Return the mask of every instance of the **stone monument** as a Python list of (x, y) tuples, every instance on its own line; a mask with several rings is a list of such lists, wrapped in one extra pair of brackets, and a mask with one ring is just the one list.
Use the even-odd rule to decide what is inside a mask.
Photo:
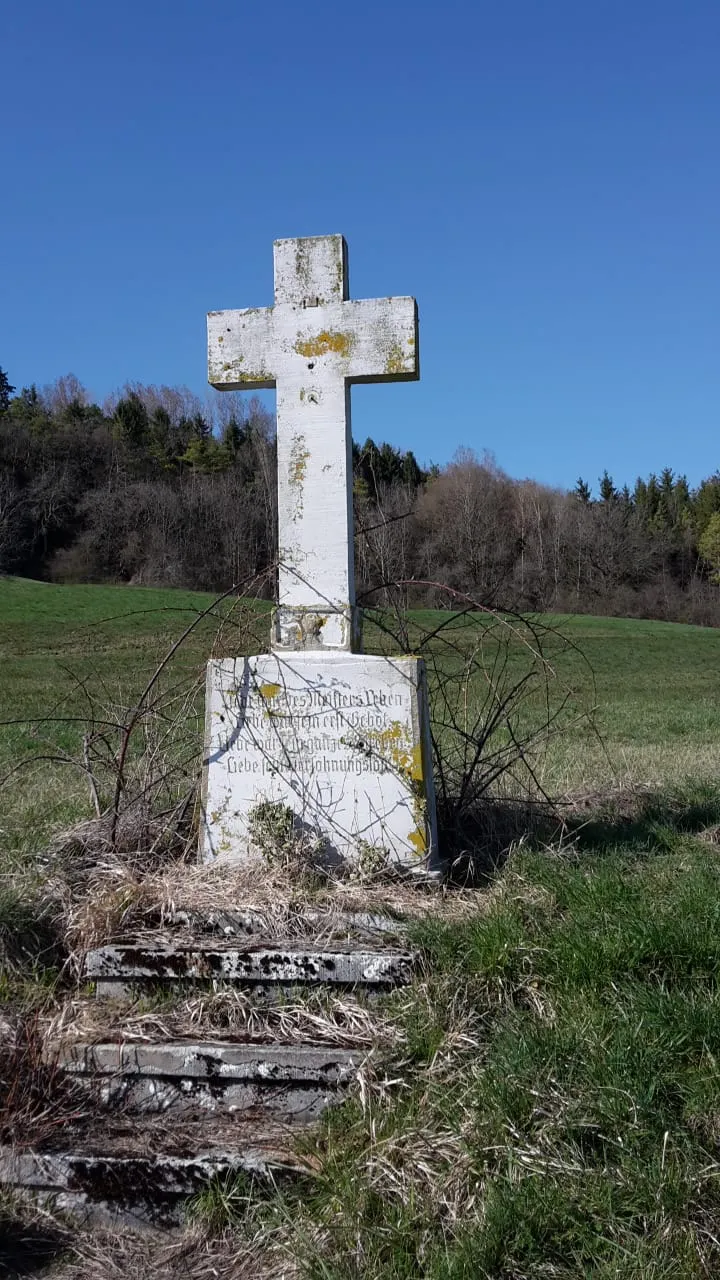
[(208, 315), (209, 383), (221, 390), (277, 389), (277, 421), (279, 529), (278, 604), (273, 613), (270, 654), (211, 661), (208, 667), (201, 851), (205, 860), (257, 858), (247, 820), (257, 807), (274, 801), (292, 810), (296, 827), (316, 837), (331, 858), (353, 861), (370, 847), (389, 861), (427, 872), (437, 869), (437, 843), (424, 663), (419, 658), (364, 655), (361, 650), (361, 628), (354, 587), (350, 384), (419, 378), (417, 306), (411, 297), (349, 300), (346, 242), (341, 235), (276, 241), (274, 247), (274, 307), (214, 312)]

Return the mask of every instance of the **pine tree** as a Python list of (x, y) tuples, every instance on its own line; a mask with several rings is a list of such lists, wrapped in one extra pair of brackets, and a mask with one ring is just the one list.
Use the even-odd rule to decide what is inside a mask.
[(9, 379), (3, 369), (0, 366), (0, 413), (6, 412), (9, 407), (11, 394), (15, 391), (15, 387), (9, 383)]
[(617, 493), (612, 479), (606, 469), (601, 478), (599, 487), (600, 497), (603, 502), (608, 503), (617, 498)]
[(147, 444), (149, 421), (148, 413), (145, 404), (135, 392), (132, 393), (118, 402), (115, 412), (115, 417), (118, 424), (121, 436), (131, 448), (139, 449)]
[(592, 499), (592, 492), (590, 486), (586, 483), (582, 477), (579, 477), (573, 491), (574, 496), (584, 505), (589, 505)]
[(713, 581), (720, 584), (720, 512), (716, 512), (711, 517), (698, 543), (698, 548), (700, 555), (711, 567), (713, 571), (711, 576)]
[(692, 506), (692, 523), (698, 537), (702, 536), (712, 516), (720, 510), (720, 473), (716, 473), (702, 482), (694, 495)]

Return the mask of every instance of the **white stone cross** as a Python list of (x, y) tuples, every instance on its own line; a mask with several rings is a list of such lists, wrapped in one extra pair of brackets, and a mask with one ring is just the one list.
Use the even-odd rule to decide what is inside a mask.
[(279, 548), (279, 599), (273, 626), (273, 648), (355, 650), (358, 645), (354, 579), (352, 492), (352, 449), (349, 388), (352, 383), (415, 380), (419, 377), (417, 307), (413, 297), (349, 300), (347, 246), (341, 235), (275, 241), (274, 248), (274, 307), (212, 312), (208, 316), (209, 382), (218, 389), (255, 390), (277, 388)]

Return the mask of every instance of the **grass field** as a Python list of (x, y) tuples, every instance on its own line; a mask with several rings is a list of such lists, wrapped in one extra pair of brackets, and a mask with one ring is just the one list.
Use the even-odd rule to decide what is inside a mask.
[[(193, 619), (213, 602), (210, 596), (180, 591), (98, 586), (60, 586), (15, 579), (0, 579), (0, 778), (24, 760), (38, 758), (38, 763), (13, 774), (0, 791), (0, 816), (7, 845), (45, 839), (51, 827), (73, 820), (88, 808), (88, 787), (80, 772), (58, 762), (58, 754), (78, 757), (85, 723), (131, 706), (158, 662)], [(569, 689), (580, 712), (552, 742), (538, 766), (543, 783), (554, 795), (633, 782), (659, 785), (686, 777), (717, 777), (720, 765), (720, 631), (681, 625), (585, 617), (548, 619), (574, 646), (550, 642), (556, 698)], [(200, 744), (203, 670), (209, 654), (260, 651), (268, 644), (267, 606), (246, 604), (238, 612), (225, 603), (197, 625), (174, 659), (167, 678), (179, 682), (197, 680), (196, 720), (186, 726)], [(411, 641), (447, 622), (446, 614), (424, 611), (412, 616)], [(460, 647), (473, 642), (484, 623), (466, 620), (441, 634), (460, 636)], [(365, 645), (379, 652), (389, 643), (369, 618)], [(532, 699), (526, 713), (534, 715)]]
[[(553, 699), (570, 689), (578, 714), (549, 746), (540, 769), (550, 792), (576, 795), (576, 821), (550, 842), (525, 838), (483, 891), (445, 899), (445, 916), (413, 927), (426, 967), (412, 987), (383, 1004), (382, 1016), (395, 1032), (365, 1073), (363, 1093), (329, 1118), (312, 1149), (313, 1178), (280, 1196), (241, 1181), (212, 1189), (198, 1200), (180, 1271), (132, 1239), (61, 1238), (61, 1259), (47, 1274), (58, 1280), (100, 1279), (121, 1272), (143, 1276), (300, 1276), (314, 1280), (476, 1280), (612, 1280), (699, 1280), (720, 1270), (720, 631), (657, 623), (579, 617), (548, 620), (566, 639), (549, 638)], [(0, 792), (0, 836), (8, 887), (0, 883), (0, 939), (33, 934), (33, 899), (13, 886), (13, 875), (45, 848), (51, 832), (89, 813), (88, 787), (82, 774), (55, 757), (79, 752), (86, 717), (130, 706), (163, 654), (211, 598), (181, 592), (99, 587), (64, 587), (0, 580), (0, 773), (7, 775), (20, 758), (47, 757), (9, 777)], [(262, 649), (268, 630), (267, 607), (255, 605), (225, 620), (219, 640), (217, 616), (202, 621), (181, 649), (170, 682), (198, 681), (209, 653)], [(11, 988), (34, 1006), (54, 998), (46, 973), (14, 974), (8, 986), (0, 970), (0, 1000)], [(488, 623), (463, 623), (460, 643), (437, 651), (459, 667)], [(447, 614), (418, 613), (412, 620), (411, 643), (447, 621)], [(187, 703), (190, 736), (199, 743), (202, 691)], [(381, 629), (370, 618), (365, 639), (370, 649), (387, 645)], [(0, 1201), (0, 1229), (22, 1230)], [(541, 715), (541, 698), (533, 696), (520, 715)]]
[(437, 1280), (579, 1280), (688, 1280), (719, 1275), (720, 1265), (720, 866), (716, 843), (720, 798), (718, 787), (675, 793), (674, 802), (647, 808), (636, 823), (590, 829), (569, 849), (514, 854), (476, 918), (450, 925), (427, 922), (415, 935), (427, 950), (428, 976), (396, 1003), (403, 1049), (379, 1065), (366, 1104), (339, 1112), (327, 1125), (315, 1186), (304, 1198), (264, 1206), (272, 1222), (280, 1213), (293, 1222), (292, 1238), (313, 1280), (342, 1280), (349, 1276), (411, 1280), (420, 1275)]

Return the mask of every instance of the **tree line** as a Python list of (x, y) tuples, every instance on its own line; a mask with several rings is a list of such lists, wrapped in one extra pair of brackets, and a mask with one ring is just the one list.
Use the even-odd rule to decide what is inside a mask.
[[(257, 578), (259, 592), (272, 593), (266, 570), (276, 556), (276, 455), (273, 419), (258, 399), (225, 392), (204, 403), (185, 388), (129, 384), (101, 406), (92, 403), (80, 382), (71, 374), (44, 388), (15, 389), (0, 368), (0, 572), (63, 582), (119, 582), (221, 591), (238, 582)], [(422, 467), (411, 453), (369, 440), (353, 447), (358, 592), (364, 603), (441, 606), (449, 602), (447, 588), (493, 607), (638, 616), (720, 625), (720, 472), (713, 473), (695, 489), (668, 468), (619, 489), (605, 471), (595, 494), (583, 478), (570, 492), (507, 476), (488, 456), (461, 449), (446, 467)]]

